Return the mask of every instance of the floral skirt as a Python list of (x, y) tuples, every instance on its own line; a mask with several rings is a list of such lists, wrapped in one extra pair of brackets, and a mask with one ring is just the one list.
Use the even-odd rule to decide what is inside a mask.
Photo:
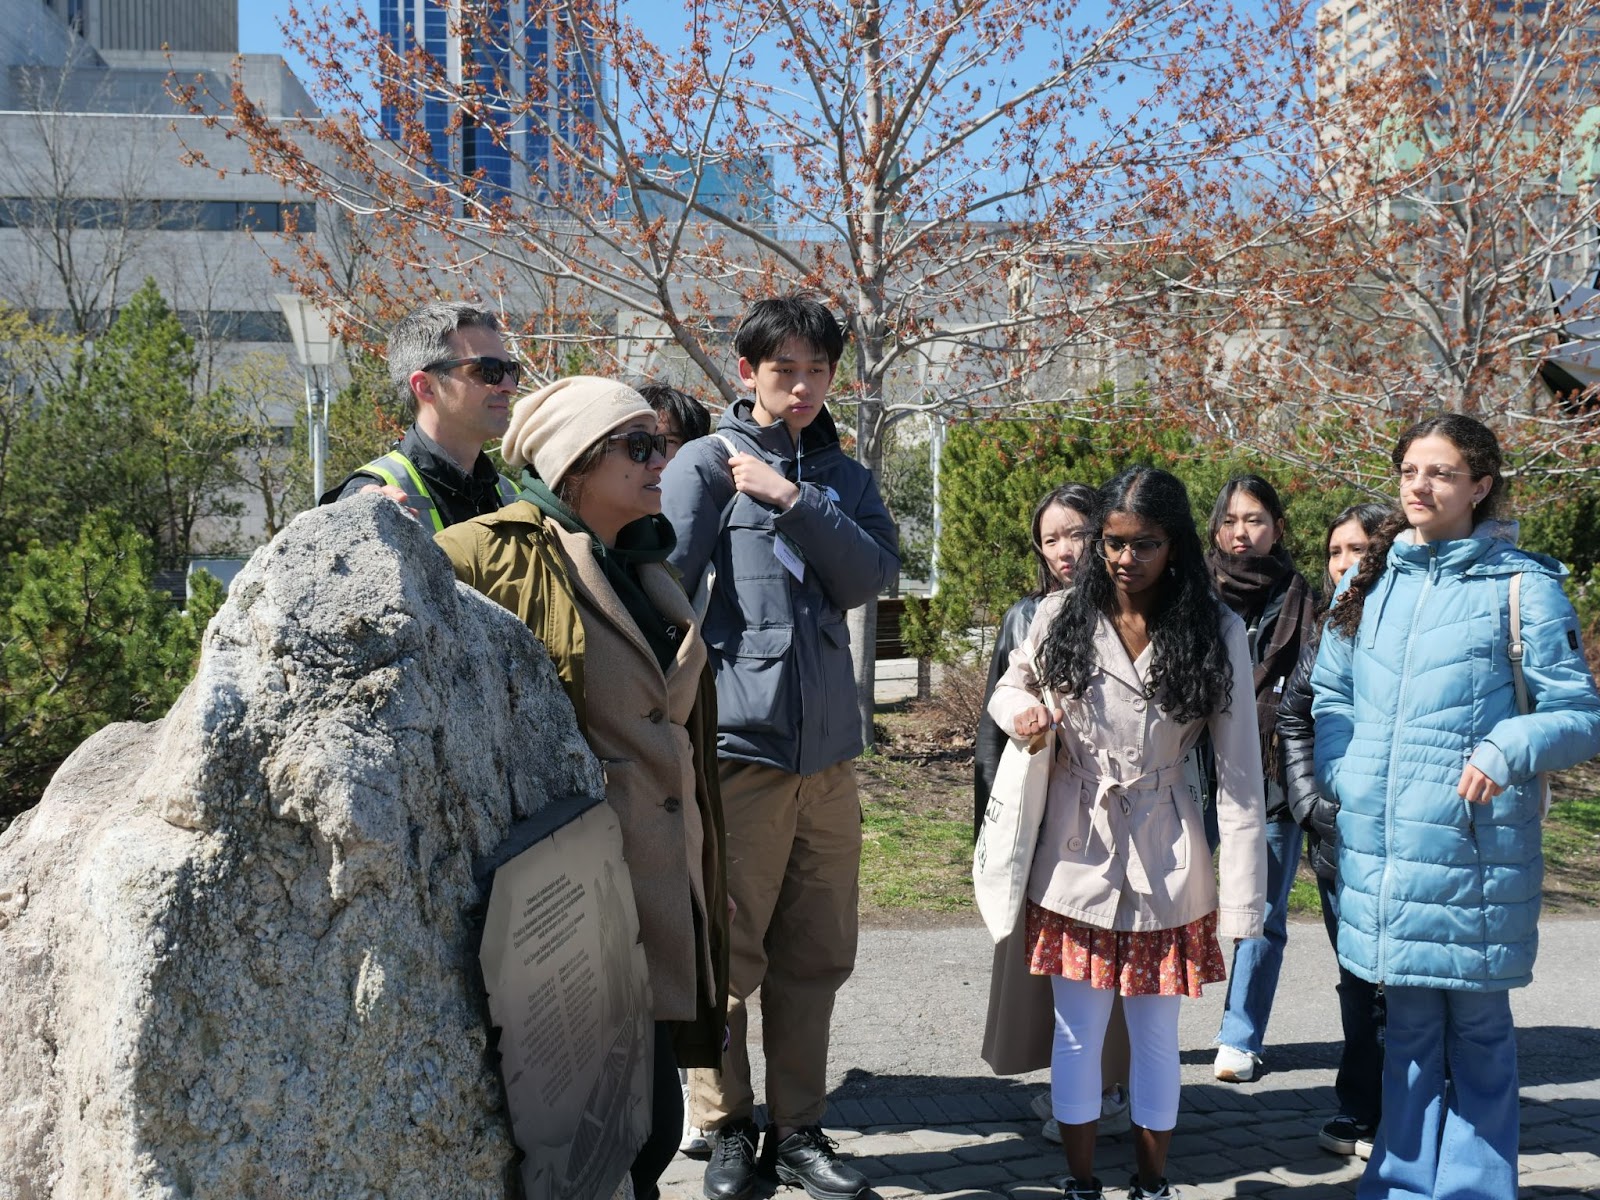
[(1030, 973), (1089, 982), (1095, 988), (1114, 990), (1125, 996), (1156, 995), (1202, 996), (1202, 984), (1224, 981), (1227, 971), (1216, 932), (1217, 914), (1213, 911), (1180, 928), (1150, 931), (1116, 931), (1092, 927), (1041, 907), (1029, 900), (1026, 905), (1026, 932)]

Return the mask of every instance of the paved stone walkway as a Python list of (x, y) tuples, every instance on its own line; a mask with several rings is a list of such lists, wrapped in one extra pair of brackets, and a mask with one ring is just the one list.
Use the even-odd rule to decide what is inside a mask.
[[(981, 928), (964, 923), (954, 928), (865, 930), (856, 974), (839, 997), (830, 1070), (830, 1107), (823, 1124), (885, 1200), (911, 1196), (1046, 1200), (1058, 1196), (1065, 1165), (1060, 1148), (1043, 1140), (1028, 1105), (1047, 1085), (1045, 1073), (1012, 1079), (995, 1078), (978, 1056), (987, 990), (988, 940)], [(1317, 1129), (1334, 1111), (1333, 1081), (1339, 1039), (1332, 956), (1320, 923), (1296, 922), (1291, 934), (1261, 1076), (1249, 1085), (1221, 1084), (1211, 1076), (1212, 1042), (1224, 999), (1224, 986), (1208, 987), (1205, 999), (1184, 1003), (1180, 1029), (1183, 1105), (1169, 1160), (1169, 1175), (1182, 1196), (1196, 1200), (1241, 1196), (1331, 1200), (1353, 1197), (1362, 1163), (1328, 1154), (1316, 1144)], [(1535, 985), (1514, 993), (1522, 1087), (1521, 1197), (1544, 1200), (1600, 1196), (1600, 920), (1546, 919)], [(1132, 1170), (1131, 1142), (1127, 1136), (1101, 1141), (1096, 1167), (1110, 1197), (1120, 1197)], [(698, 1199), (704, 1164), (679, 1155), (662, 1181), (666, 1200)], [(778, 1188), (784, 1200), (804, 1197), (798, 1189)], [(752, 1020), (752, 1045), (759, 1040), (759, 1021)]]

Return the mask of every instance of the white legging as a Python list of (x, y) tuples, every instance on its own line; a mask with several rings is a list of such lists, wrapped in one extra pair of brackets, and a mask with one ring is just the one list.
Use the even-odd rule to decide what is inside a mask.
[[(1056, 1021), (1052, 1059), (1052, 1110), (1057, 1121), (1066, 1126), (1098, 1120), (1102, 1104), (1101, 1051), (1114, 997), (1112, 990), (1095, 988), (1086, 982), (1051, 976)], [(1156, 1132), (1174, 1129), (1179, 1106), (1180, 1069), (1177, 1033), (1180, 997), (1161, 995), (1123, 996), (1122, 1002), (1131, 1048), (1130, 1106), (1133, 1123)]]

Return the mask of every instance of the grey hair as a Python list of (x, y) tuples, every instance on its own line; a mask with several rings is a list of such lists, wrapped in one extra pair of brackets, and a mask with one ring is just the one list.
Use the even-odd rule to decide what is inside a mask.
[(449, 338), (456, 331), (469, 328), (483, 328), (493, 332), (499, 332), (499, 324), (494, 314), (465, 303), (455, 302), (432, 302), (413, 311), (395, 325), (387, 339), (386, 356), (390, 381), (406, 410), (415, 416), (416, 400), (409, 383), (412, 374), (435, 362), (453, 357), (457, 354)]

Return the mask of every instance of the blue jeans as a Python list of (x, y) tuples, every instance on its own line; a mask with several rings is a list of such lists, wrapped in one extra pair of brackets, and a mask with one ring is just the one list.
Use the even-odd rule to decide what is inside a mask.
[(1215, 1042), (1260, 1056), (1279, 977), (1287, 935), (1288, 898), (1301, 855), (1303, 831), (1293, 819), (1266, 822), (1268, 859), (1263, 938), (1236, 941), (1224, 1013)]
[[(1381, 1113), (1384, 995), (1375, 984), (1359, 977), (1340, 966), (1337, 992), (1339, 999), (1343, 1044), (1335, 1085), (1339, 1113), (1368, 1126), (1377, 1126)], [(1336, 888), (1319, 877), (1318, 884), (1324, 923), (1331, 943), (1337, 952), (1338, 910)]]
[(1375, 1139), (1373, 1153), (1358, 1187), (1357, 1200), (1396, 1197), (1459, 1200), (1517, 1196), (1519, 1105), (1515, 1031), (1507, 991), (1468, 991), (1413, 987), (1388, 987), (1383, 1093), (1383, 1119)]

